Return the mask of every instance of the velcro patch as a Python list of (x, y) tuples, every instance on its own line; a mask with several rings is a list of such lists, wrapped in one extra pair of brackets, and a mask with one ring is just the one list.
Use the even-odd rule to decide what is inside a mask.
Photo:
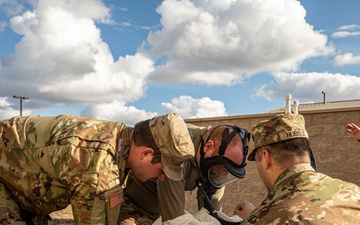
[(123, 199), (123, 190), (120, 190), (120, 191), (110, 197), (110, 209), (112, 209), (116, 207), (120, 204), (121, 204), (121, 203)]
[(306, 133), (302, 130), (300, 130), (296, 131), (286, 132), (286, 135), (288, 139), (293, 138), (302, 137), (306, 137)]
[(271, 143), (275, 143), (281, 141), (283, 141), (295, 138), (308, 138), (307, 133), (303, 131), (299, 130), (300, 131), (296, 131), (282, 132), (278, 133), (278, 138), (271, 141)]

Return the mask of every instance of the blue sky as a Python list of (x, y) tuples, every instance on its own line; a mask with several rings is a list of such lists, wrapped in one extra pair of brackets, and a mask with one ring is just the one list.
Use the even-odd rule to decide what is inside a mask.
[(360, 73), (360, 17), (357, 11), (360, 7), (360, 0), (339, 1), (335, 0), (222, 0), (186, 0), (20, 0), (0, 0), (0, 119), (8, 118), (19, 114), (19, 99), (13, 99), (13, 95), (30, 97), (29, 101), (23, 101), (23, 115), (38, 114), (43, 116), (63, 114), (71, 114), (123, 122), (131, 125), (141, 120), (173, 111), (177, 112), (185, 118), (241, 115), (259, 113), (283, 106), (286, 94), (291, 94), (293, 99), (300, 103), (321, 102), (323, 98), (322, 91), (326, 92), (327, 101), (359, 99)]

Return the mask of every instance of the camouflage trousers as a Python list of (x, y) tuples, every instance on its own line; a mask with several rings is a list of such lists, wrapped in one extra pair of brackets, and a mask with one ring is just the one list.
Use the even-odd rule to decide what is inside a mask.
[(1, 182), (0, 183), (0, 224), (23, 225), (48, 225), (47, 220), (52, 218), (48, 217), (35, 215), (28, 212), (22, 211), (12, 195), (10, 193), (5, 185)]
[(121, 207), (120, 213), (118, 219), (118, 225), (152, 225), (159, 216), (160, 215), (151, 214), (141, 209), (130, 201), (127, 197), (124, 197)]

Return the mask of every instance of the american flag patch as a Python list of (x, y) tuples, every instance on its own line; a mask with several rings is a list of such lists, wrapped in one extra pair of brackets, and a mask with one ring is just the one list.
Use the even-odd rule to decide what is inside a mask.
[(116, 207), (120, 204), (121, 204), (123, 197), (123, 190), (120, 191), (110, 197), (110, 209), (112, 209)]

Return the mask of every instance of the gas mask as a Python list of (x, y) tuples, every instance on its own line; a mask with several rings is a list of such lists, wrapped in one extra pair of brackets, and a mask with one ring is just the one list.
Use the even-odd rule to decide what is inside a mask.
[[(245, 175), (246, 157), (248, 152), (248, 143), (250, 139), (250, 135), (246, 129), (243, 129), (235, 125), (219, 125), (212, 130), (205, 141), (202, 141), (200, 149), (200, 164), (201, 172), (203, 179), (205, 189), (218, 189), (234, 181), (239, 178), (243, 178)], [(222, 134), (222, 138), (221, 143), (218, 150), (218, 155), (206, 158), (204, 158), (204, 146), (209, 140), (214, 131), (220, 127), (226, 126)], [(239, 149), (238, 153), (243, 155), (243, 159), (241, 163), (237, 164), (230, 159), (224, 156), (227, 147), (231, 141), (236, 135), (239, 135), (241, 139), (243, 145), (243, 149)]]

